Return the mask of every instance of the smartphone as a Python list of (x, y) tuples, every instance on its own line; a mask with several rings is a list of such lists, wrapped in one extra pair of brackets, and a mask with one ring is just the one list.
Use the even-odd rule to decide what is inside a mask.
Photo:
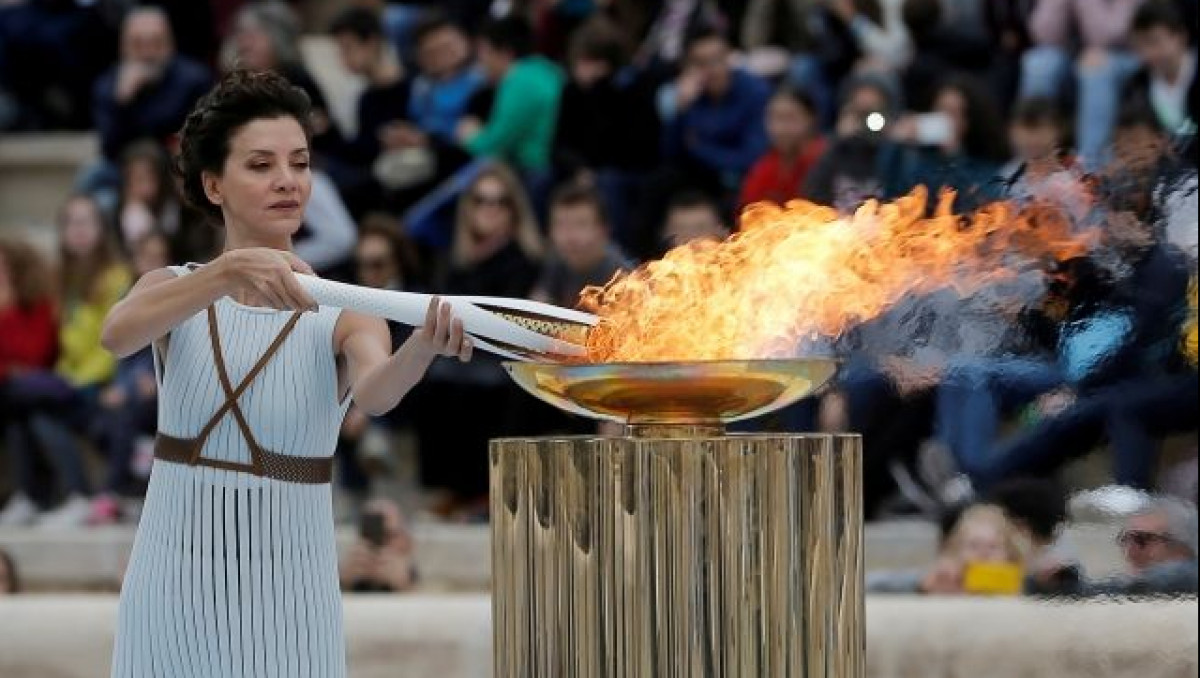
[(1019, 595), (1024, 589), (1024, 572), (1022, 567), (1013, 563), (997, 562), (973, 562), (967, 564), (963, 576), (963, 589), (966, 593), (982, 595)]
[(384, 518), (382, 514), (378, 513), (366, 513), (361, 517), (360, 524), (360, 534), (363, 540), (375, 547), (382, 546), (386, 537), (385, 533)]
[(938, 146), (944, 144), (950, 140), (953, 133), (953, 126), (949, 116), (943, 113), (932, 112), (915, 115), (915, 140), (919, 145), (928, 146)]

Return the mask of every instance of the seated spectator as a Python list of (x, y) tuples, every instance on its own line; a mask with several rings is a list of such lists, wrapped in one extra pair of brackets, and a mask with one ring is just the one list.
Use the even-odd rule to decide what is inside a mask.
[(985, 90), (974, 80), (966, 77), (954, 77), (946, 80), (936, 91), (932, 113), (904, 117), (891, 126), (888, 135), (893, 143), (884, 148), (880, 160), (880, 170), (886, 197), (897, 197), (908, 193), (917, 186), (924, 186), (934, 193), (944, 187), (956, 189), (958, 196), (956, 207), (961, 210), (973, 209), (1001, 194), (999, 171), (1008, 154), (997, 107)]
[(409, 118), (419, 131), (432, 136), (445, 143), (453, 143), (459, 121), (466, 115), (470, 101), (483, 84), (483, 74), (472, 64), (469, 38), (460, 26), (444, 16), (432, 15), (416, 27), (415, 34), (416, 56), (418, 71), (413, 80), (407, 112)]
[(59, 329), (60, 354), (53, 371), (33, 371), (22, 374), (20, 386), (12, 389), (10, 401), (22, 417), (8, 428), (9, 453), (13, 460), (18, 497), (31, 497), (34, 489), (33, 466), (39, 452), (44, 452), (53, 464), (66, 498), (59, 507), (38, 519), (39, 526), (68, 527), (85, 524), (90, 512), (90, 485), (73, 431), (91, 432), (98, 419), (100, 391), (116, 374), (116, 359), (99, 344), (102, 327), (107, 311), (124, 295), (131, 282), (130, 273), (121, 261), (115, 241), (105, 228), (99, 206), (89, 197), (77, 196), (66, 202), (59, 217), (60, 263), (59, 306), (62, 310)]
[[(485, 517), (488, 483), (486, 450), (489, 440), (511, 430), (510, 402), (523, 396), (507, 377), (497, 359), (480, 353), (469, 363), (434, 362), (426, 379), (409, 395), (419, 443), (420, 466), (423, 486), (441, 495), (440, 512), (458, 511), (465, 518), (477, 519)], [(502, 164), (487, 164), (459, 198), (452, 249), (433, 279), (432, 292), (449, 295), (527, 297), (533, 288), (544, 253), (542, 238), (528, 195), (515, 173)], [(472, 411), (471, 426), (463, 426), (457, 412)]]
[(544, 176), (550, 165), (551, 149), (564, 77), (556, 64), (532, 52), (532, 31), (524, 19), (514, 16), (489, 21), (481, 27), (477, 48), (478, 58), (488, 82), (496, 88), (495, 99), (486, 121), (465, 117), (459, 124), (456, 137), (473, 156), (503, 159), (510, 163), (530, 180)]
[[(148, 458), (153, 456), (152, 443), (156, 422), (158, 386), (151, 347), (147, 346), (140, 351), (118, 361), (114, 380), (104, 387), (98, 395), (99, 413), (94, 431), (96, 439), (106, 457), (106, 471), (103, 486), (92, 501), (88, 524), (99, 525), (115, 523), (122, 517), (120, 497), (143, 494), (140, 484), (134, 482), (135, 455), (141, 450), (143, 457), (141, 466), (148, 467)], [(139, 236), (130, 246), (134, 275), (138, 277), (171, 264), (168, 239), (161, 231), (153, 230)]]
[(29, 388), (24, 377), (31, 374), (44, 374), (53, 368), (58, 348), (57, 323), (48, 267), (32, 244), (18, 239), (0, 238), (0, 328), (4, 328), (0, 335), (0, 427), (4, 434), (11, 470), (10, 475), (17, 489), (0, 512), (0, 527), (26, 524), (36, 517), (37, 509), (32, 493), (33, 480), (30, 467), (13, 452), (16, 427), (25, 426), (21, 409), (23, 392)]
[(570, 78), (564, 90), (556, 128), (554, 155), (556, 174), (564, 180), (583, 178), (594, 183), (604, 196), (616, 238), (624, 244), (630, 242), (632, 226), (629, 222), (630, 205), (637, 197), (640, 180), (658, 163), (660, 131), (653, 91), (646, 80), (627, 66), (625, 36), (619, 26), (603, 18), (596, 18), (583, 25), (571, 38), (568, 60)]
[(211, 75), (205, 67), (175, 53), (173, 34), (166, 14), (156, 7), (140, 7), (130, 11), (122, 24), (119, 62), (97, 81), (94, 91), (94, 116), (104, 158), (111, 163), (117, 162), (128, 144), (146, 136), (164, 144), (181, 128), (185, 117), (199, 98), (211, 85)]
[(21, 592), (21, 584), (20, 577), (14, 558), (6, 551), (0, 548), (0, 596), (13, 595)]
[(834, 207), (844, 213), (853, 212), (867, 199), (882, 197), (883, 188), (877, 171), (886, 125), (897, 117), (901, 109), (898, 89), (892, 79), (879, 74), (867, 73), (850, 77), (843, 85), (841, 100), (834, 137), (827, 150), (809, 173), (801, 196), (818, 203)]
[[(408, 426), (411, 420), (407, 408), (397, 408), (382, 417), (373, 417), (351, 403), (342, 425), (335, 454), (338, 458), (342, 488), (358, 503), (371, 493), (372, 478), (392, 466), (392, 434), (396, 429)], [(395, 218), (381, 213), (371, 213), (363, 220), (355, 253), (355, 283), (377, 289), (416, 291), (418, 275), (416, 256), (410, 244), (400, 236), (401, 226)], [(412, 331), (408, 326), (388, 320), (393, 351), (402, 345)]]
[(1072, 59), (1070, 47), (1076, 35), (1081, 44), (1081, 50), (1075, 63), (1077, 82), (1076, 129), (1081, 160), (1089, 170), (1098, 169), (1107, 159), (1104, 154), (1120, 109), (1122, 87), (1138, 66), (1136, 58), (1127, 50), (1131, 19), (1143, 0), (1112, 0), (1097, 3), (1090, 0), (1038, 0), (1029, 19), (1034, 46), (1023, 56), (1020, 99), (1057, 97), (1071, 79), (1070, 75)]
[(1123, 575), (1103, 580), (1081, 582), (1078, 586), (1063, 588), (1062, 593), (1092, 597), (1097, 596), (1139, 596), (1152, 595), (1173, 596), (1196, 595), (1198, 585), (1197, 552), (1197, 513), (1194, 505), (1174, 498), (1155, 497), (1127, 519), (1124, 528), (1117, 537), (1124, 554), (1127, 571)]
[(658, 4), (656, 15), (650, 19), (650, 24), (642, 41), (636, 51), (635, 61), (639, 67), (652, 73), (672, 73), (685, 57), (688, 31), (700, 25), (719, 25), (722, 21), (722, 14), (716, 0), (666, 0)]
[(1007, 196), (1025, 204), (1033, 202), (1060, 206), (1077, 223), (1082, 222), (1092, 205), (1092, 199), (1080, 180), (1078, 169), (1068, 146), (1069, 128), (1056, 103), (1048, 99), (1034, 99), (1018, 102), (1014, 108), (1009, 125), (1009, 140), (1014, 156), (999, 172), (1006, 186)]
[(754, 165), (742, 186), (739, 201), (740, 208), (761, 201), (770, 201), (779, 204), (801, 197), (809, 172), (826, 151), (826, 142), (819, 132), (817, 114), (812, 99), (802, 92), (790, 86), (784, 86), (777, 90), (770, 100), (766, 115), (766, 128), (772, 149)]
[(304, 90), (312, 103), (313, 113), (310, 119), (313, 131), (312, 145), (315, 151), (322, 152), (330, 145), (337, 145), (341, 136), (332, 121), (324, 94), (304, 64), (299, 48), (300, 40), (300, 21), (292, 7), (281, 0), (268, 0), (247, 4), (239, 10), (233, 21), (233, 28), (222, 47), (222, 69), (225, 73), (235, 69), (255, 71), (275, 70), (294, 85)]
[(665, 88), (660, 95), (660, 111), (664, 120), (666, 157), (690, 175), (699, 173), (716, 180), (716, 184), (727, 190), (735, 189), (753, 164), (767, 148), (764, 114), (770, 94), (768, 85), (761, 78), (730, 65), (730, 46), (722, 31), (711, 27), (701, 27), (690, 31), (685, 46), (685, 63), (682, 73), (673, 85)]
[(348, 591), (359, 592), (403, 592), (412, 588), (416, 580), (416, 574), (412, 538), (406, 519), (399, 506), (393, 501), (386, 499), (376, 499), (367, 503), (361, 516), (359, 535), (341, 564), (341, 579), (343, 588)]
[(564, 307), (572, 308), (578, 305), (581, 291), (587, 286), (604, 286), (618, 270), (632, 270), (632, 264), (611, 239), (611, 231), (603, 202), (597, 192), (585, 187), (568, 184), (559, 189), (551, 198), (549, 236), (552, 247), (549, 259), (542, 267), (541, 275), (531, 294), (532, 299)]
[(149, 233), (157, 231), (180, 242), (180, 256), (174, 260), (192, 261), (205, 259), (214, 246), (212, 235), (207, 238), (207, 248), (193, 256), (183, 242), (189, 238), (196, 240), (196, 235), (183, 233), (183, 210), (174, 188), (167, 155), (161, 146), (149, 140), (142, 140), (130, 145), (121, 157), (121, 184), (116, 213), (116, 221), (123, 251), (130, 252), (133, 244)]
[[(1200, 81), (1197, 75), (1197, 52), (1189, 42), (1188, 27), (1175, 4), (1169, 0), (1147, 0), (1133, 16), (1131, 43), (1143, 66), (1132, 78), (1123, 97), (1124, 102), (1139, 101), (1153, 109), (1162, 127), (1182, 145), (1193, 143), (1200, 120), (1200, 98), (1197, 91)], [(1190, 159), (1193, 164), (1197, 162), (1193, 148)]]
[(729, 237), (730, 231), (715, 200), (703, 192), (693, 190), (681, 192), (673, 196), (668, 203), (666, 220), (664, 228), (664, 238), (666, 246), (673, 249), (698, 240), (722, 241)]

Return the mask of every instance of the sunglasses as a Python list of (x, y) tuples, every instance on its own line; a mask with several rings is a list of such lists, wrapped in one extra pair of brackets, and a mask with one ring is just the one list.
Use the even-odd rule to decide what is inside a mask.
[(1170, 536), (1154, 532), (1135, 530), (1124, 530), (1117, 537), (1117, 542), (1121, 547), (1126, 548), (1134, 547), (1141, 548), (1146, 548), (1154, 544), (1166, 544), (1173, 543), (1174, 539)]
[(508, 207), (511, 203), (509, 196), (500, 196), (477, 193), (470, 195), (471, 202), (476, 206)]

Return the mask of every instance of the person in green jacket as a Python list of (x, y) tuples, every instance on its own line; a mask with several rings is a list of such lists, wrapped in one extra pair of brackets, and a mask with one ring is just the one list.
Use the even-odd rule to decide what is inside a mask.
[(490, 20), (481, 27), (477, 49), (478, 59), (486, 78), (496, 90), (494, 102), (486, 123), (473, 118), (464, 118), (458, 129), (458, 139), (471, 154), (477, 157), (493, 157), (502, 159), (517, 167), (525, 174), (545, 172), (549, 166), (559, 104), (565, 76), (552, 61), (532, 53), (533, 35), (531, 27), (521, 17), (509, 16)]

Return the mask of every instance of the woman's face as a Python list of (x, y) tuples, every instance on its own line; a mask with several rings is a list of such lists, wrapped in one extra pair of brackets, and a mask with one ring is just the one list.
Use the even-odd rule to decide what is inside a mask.
[(965, 138), (968, 128), (968, 103), (964, 95), (956, 89), (946, 87), (937, 96), (934, 103), (934, 111), (945, 115), (950, 121), (954, 138), (961, 142)]
[(796, 149), (812, 131), (814, 121), (810, 113), (796, 101), (787, 96), (774, 96), (768, 105), (766, 121), (766, 128), (772, 144), (776, 149), (790, 151)]
[(135, 202), (150, 205), (154, 202), (160, 191), (160, 182), (158, 170), (153, 161), (143, 158), (139, 158), (131, 161), (125, 166), (124, 187), (125, 202)]
[(170, 263), (170, 256), (168, 244), (162, 236), (145, 236), (138, 244), (134, 251), (133, 261), (136, 271), (139, 276), (166, 266)]
[(90, 200), (83, 198), (77, 198), (70, 201), (64, 209), (61, 237), (64, 250), (72, 257), (81, 258), (89, 256), (97, 249), (103, 237), (103, 228), (97, 206)]
[(486, 176), (475, 184), (468, 196), (471, 213), (470, 226), (472, 235), (481, 240), (489, 239), (512, 234), (514, 217), (513, 198), (502, 181), (492, 176)]
[(384, 288), (398, 279), (400, 273), (397, 268), (395, 255), (388, 240), (376, 234), (370, 234), (360, 239), (356, 251), (356, 262), (357, 276), (360, 284), (374, 288)]
[(301, 126), (293, 117), (285, 117), (253, 120), (236, 131), (230, 139), (229, 152), (220, 176), (206, 173), (204, 177), (205, 191), (210, 201), (222, 209), (227, 229), (244, 229), (252, 239), (271, 241), (290, 236), (300, 227), (311, 192), (311, 176), (308, 141)]

